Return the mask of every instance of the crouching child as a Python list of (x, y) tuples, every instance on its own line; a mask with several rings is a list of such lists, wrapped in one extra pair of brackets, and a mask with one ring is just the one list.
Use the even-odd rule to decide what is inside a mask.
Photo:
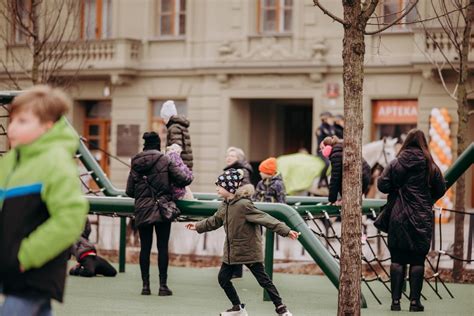
[(93, 277), (97, 275), (102, 275), (108, 277), (114, 277), (117, 273), (116, 269), (106, 260), (98, 255), (95, 246), (88, 239), (91, 231), (90, 228), (90, 223), (87, 219), (86, 227), (78, 241), (73, 245), (72, 250), (73, 255), (76, 257), (77, 263), (69, 272), (70, 275), (86, 277)]
[(260, 225), (264, 226), (280, 235), (294, 240), (298, 238), (299, 233), (290, 229), (287, 225), (267, 214), (257, 209), (251, 201), (251, 184), (240, 187), (243, 176), (242, 170), (229, 169), (219, 176), (215, 184), (217, 192), (224, 200), (217, 211), (213, 216), (199, 222), (187, 224), (186, 227), (191, 230), (195, 230), (199, 233), (215, 230), (223, 225), (226, 233), (226, 239), (224, 247), (223, 262), (218, 276), (218, 280), (220, 285), (233, 305), (230, 309), (220, 314), (224, 316), (238, 316), (248, 315), (231, 281), (233, 270), (238, 265), (245, 264), (250, 270), (262, 288), (266, 289), (274, 305), (277, 315), (291, 315), (272, 281), (266, 273), (263, 264), (262, 237)]

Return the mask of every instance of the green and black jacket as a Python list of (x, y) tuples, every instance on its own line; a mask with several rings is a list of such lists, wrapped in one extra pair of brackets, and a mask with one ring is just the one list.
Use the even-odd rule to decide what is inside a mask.
[[(82, 194), (78, 177), (78, 169), (73, 157), (78, 147), (78, 138), (63, 117), (47, 132), (31, 144), (18, 146), (0, 158), (0, 282), (3, 286), (3, 294), (52, 298), (62, 302), (70, 246), (78, 239), (84, 227), (88, 206)], [(25, 271), (20, 273), (20, 265)]]

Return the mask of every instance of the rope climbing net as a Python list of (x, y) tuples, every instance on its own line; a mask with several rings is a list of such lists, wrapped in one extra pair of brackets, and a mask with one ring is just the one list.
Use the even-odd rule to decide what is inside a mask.
[[(378, 303), (382, 305), (381, 301), (375, 292), (372, 283), (379, 282), (390, 293), (390, 282), (389, 263), (391, 259), (388, 250), (387, 234), (377, 231), (371, 224), (371, 231), (375, 231), (375, 233), (369, 234), (363, 234), (362, 245), (362, 261), (364, 265), (361, 280), (366, 286)], [(436, 208), (432, 211), (438, 215), (439, 219), (435, 225), (435, 229), (437, 229), (437, 247), (433, 242), (432, 249), (425, 259), (427, 270), (425, 280), (430, 289), (434, 292), (439, 299), (442, 299), (441, 290), (442, 288), (451, 298), (455, 298), (441, 277), (441, 268), (440, 264), (443, 259), (449, 259), (462, 261), (470, 265), (474, 260), (471, 259), (472, 247), (472, 226), (469, 230), (470, 237), (468, 242), (467, 259), (455, 257), (451, 251), (444, 248), (446, 246), (443, 237), (443, 227), (445, 224), (441, 221), (442, 211), (461, 213), (472, 217), (474, 214), (447, 209)], [(334, 215), (330, 215), (324, 210), (321, 215), (314, 215), (308, 211), (305, 218), (314, 234), (325, 244), (328, 250), (337, 261), (341, 260), (339, 251), (341, 244), (340, 231), (340, 227), (334, 219)], [(363, 226), (363, 231), (368, 232), (367, 228), (369, 220)], [(408, 299), (407, 293), (402, 294)], [(427, 297), (422, 294), (423, 300)], [(373, 212), (373, 218), (375, 218), (375, 212)]]

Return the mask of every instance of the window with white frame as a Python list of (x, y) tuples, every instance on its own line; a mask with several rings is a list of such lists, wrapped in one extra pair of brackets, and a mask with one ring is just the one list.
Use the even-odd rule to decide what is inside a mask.
[(185, 35), (186, 23), (186, 0), (158, 0), (158, 18), (157, 28), (156, 32), (157, 36), (180, 36)]
[(293, 13), (293, 0), (258, 0), (258, 29), (259, 33), (290, 33), (292, 30), (292, 25), (293, 21), (292, 17)]
[[(384, 24), (388, 24), (392, 23), (396, 20), (401, 16), (411, 7), (415, 0), (383, 0), (382, 5), (381, 15), (383, 19)], [(395, 25), (394, 27), (399, 29), (403, 29), (410, 28), (410, 24), (403, 24), (406, 23), (411, 23), (417, 20), (417, 11), (415, 7), (405, 16), (399, 21), (400, 25)]]
[(104, 39), (111, 38), (112, 34), (111, 30), (112, 28), (112, 0), (82, 0), (81, 5), (81, 38), (90, 40), (97, 39)]
[(12, 20), (13, 20), (13, 39), (16, 44), (21, 44), (26, 42), (27, 35), (30, 30), (31, 32), (32, 24), (30, 18), (30, 14), (32, 6), (32, 0), (14, 0), (13, 13), (15, 15)]

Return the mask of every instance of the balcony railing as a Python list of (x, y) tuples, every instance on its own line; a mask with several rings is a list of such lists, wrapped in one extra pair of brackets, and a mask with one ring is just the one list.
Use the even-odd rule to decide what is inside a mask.
[[(431, 61), (438, 62), (443, 62), (446, 58), (451, 62), (455, 62), (459, 59), (458, 52), (443, 28), (439, 27), (427, 27), (425, 28), (417, 28), (415, 31), (415, 42), (420, 52), (415, 58), (417, 62), (424, 61), (430, 63)], [(474, 34), (471, 34), (470, 45), (470, 51), (474, 50)], [(462, 29), (456, 32), (457, 39), (456, 37), (457, 42), (461, 43)], [(473, 54), (469, 54), (469, 61), (474, 61), (474, 58)]]
[[(67, 42), (46, 44), (40, 52), (41, 59), (48, 60), (44, 63), (56, 63), (62, 70), (67, 71), (81, 69), (81, 73), (91, 74), (95, 71), (97, 72), (113, 70), (119, 73), (124, 70), (129, 71), (137, 68), (141, 58), (141, 41), (130, 39), (107, 39), (101, 40)], [(26, 45), (15, 45), (8, 48), (17, 57), (13, 60), (22, 60), (26, 66), (27, 64), (26, 60), (31, 60), (31, 53)]]

